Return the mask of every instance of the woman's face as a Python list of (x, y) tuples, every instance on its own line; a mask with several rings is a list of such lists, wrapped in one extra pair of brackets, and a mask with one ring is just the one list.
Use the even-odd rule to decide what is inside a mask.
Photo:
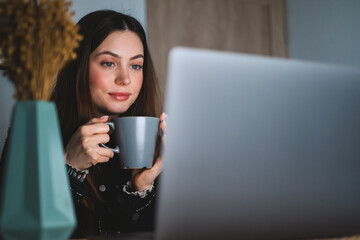
[(115, 31), (107, 36), (104, 40), (90, 55), (89, 76), (90, 91), (92, 100), (101, 114), (117, 114), (126, 112), (135, 101), (139, 94), (142, 85), (143, 79), (144, 52), (142, 43), (140, 39), (134, 32), (128, 31)]

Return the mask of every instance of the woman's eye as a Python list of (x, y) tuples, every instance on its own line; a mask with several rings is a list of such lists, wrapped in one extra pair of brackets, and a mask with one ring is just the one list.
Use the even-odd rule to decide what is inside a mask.
[(142, 68), (142, 66), (140, 65), (131, 65), (131, 69), (138, 70)]
[(107, 67), (113, 67), (114, 65), (114, 63), (112, 62), (102, 62), (101, 65)]

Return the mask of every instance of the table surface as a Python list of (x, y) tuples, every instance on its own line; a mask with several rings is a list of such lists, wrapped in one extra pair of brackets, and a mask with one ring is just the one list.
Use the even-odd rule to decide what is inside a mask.
[[(86, 238), (72, 239), (69, 240), (153, 240), (153, 233), (149, 232), (143, 232), (141, 233), (129, 233), (116, 235), (110, 236), (94, 236)], [(343, 237), (341, 238), (336, 238), (318, 239), (313, 239), (316, 240), (360, 240), (360, 235), (356, 235), (358, 236)]]
[[(136, 232), (134, 233), (126, 233), (115, 235), (96, 236), (92, 236), (85, 238), (80, 239), (76, 239), (76, 240), (153, 240), (154, 238), (154, 233), (152, 232)], [(70, 239), (71, 240), (75, 240), (75, 239)]]

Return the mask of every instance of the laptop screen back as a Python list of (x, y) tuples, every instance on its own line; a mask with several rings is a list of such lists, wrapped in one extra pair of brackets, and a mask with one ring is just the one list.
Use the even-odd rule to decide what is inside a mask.
[(156, 227), (156, 239), (297, 239), (344, 236), (360, 233), (360, 70), (347, 67), (283, 59), (186, 48), (175, 48), (169, 56), (165, 110), (169, 115), (166, 147), (164, 153), (164, 171), (161, 178)]

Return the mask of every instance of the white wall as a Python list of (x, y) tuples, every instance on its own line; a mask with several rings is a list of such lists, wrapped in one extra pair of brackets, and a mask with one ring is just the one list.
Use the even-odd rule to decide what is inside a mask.
[[(146, 30), (146, 0), (80, 0), (73, 0), (73, 4), (71, 10), (75, 11), (74, 21), (76, 22), (83, 16), (88, 13), (96, 10), (109, 9), (121, 12), (132, 16), (138, 19)], [(0, 71), (0, 137), (0, 155), (2, 152), (4, 143), (7, 136), (8, 129), (11, 119), (12, 110), (16, 102), (13, 97), (14, 93), (14, 87), (7, 78), (3, 76), (2, 71)]]
[(73, 4), (71, 9), (74, 10), (76, 14), (73, 18), (76, 23), (80, 18), (88, 13), (96, 10), (100, 10), (107, 9), (121, 12), (132, 16), (136, 18), (143, 26), (146, 30), (146, 0), (73, 0)]
[(341, 64), (360, 66), (360, 0), (287, 0), (288, 12), (288, 31), (289, 53), (290, 58), (292, 58)]

